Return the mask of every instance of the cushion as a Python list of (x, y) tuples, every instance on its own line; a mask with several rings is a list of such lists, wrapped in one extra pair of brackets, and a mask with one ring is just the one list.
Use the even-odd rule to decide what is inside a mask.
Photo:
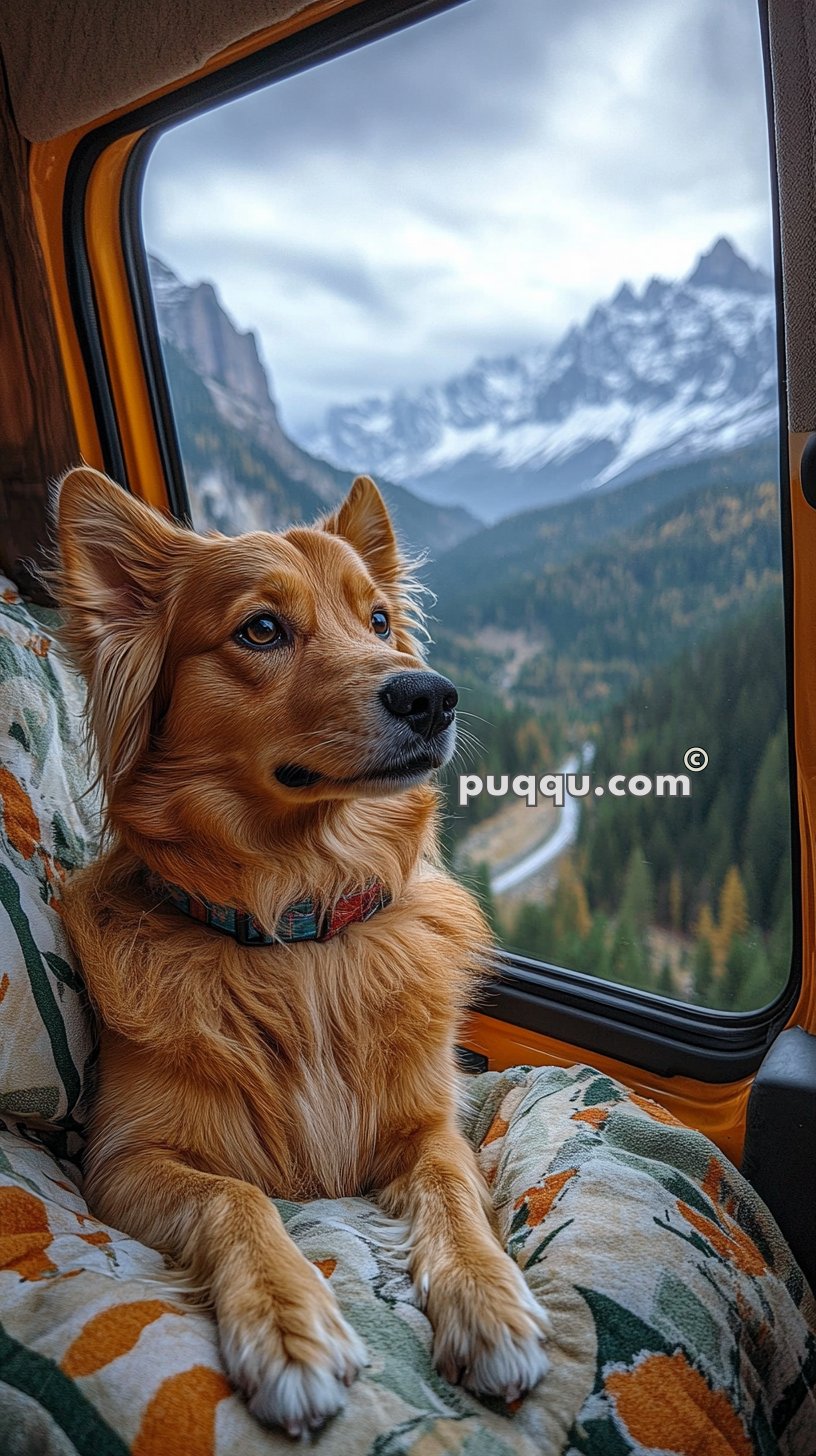
[[(332, 1456), (424, 1456), (442, 1452), (473, 1456), (610, 1456), (694, 1453), (698, 1456), (813, 1456), (816, 1427), (816, 1311), (803, 1280), (765, 1207), (707, 1139), (677, 1124), (668, 1113), (586, 1066), (487, 1073), (471, 1083), (464, 1122), (492, 1191), (504, 1243), (552, 1315), (551, 1370), (534, 1393), (510, 1408), (448, 1385), (432, 1370), (430, 1325), (412, 1302), (408, 1274), (381, 1243), (381, 1215), (366, 1199), (277, 1204), (291, 1235), (332, 1284), (345, 1315), (367, 1344), (372, 1362), (349, 1392), (347, 1407), (312, 1443)], [(164, 1284), (160, 1256), (89, 1216), (71, 1171), (36, 1145), (6, 1133), (0, 1142), (0, 1448), (11, 1456), (125, 1456), (283, 1456), (291, 1441), (258, 1425), (223, 1376), (213, 1319), (185, 1304)]]
[[(372, 1363), (349, 1393), (348, 1406), (313, 1443), (332, 1456), (460, 1453), (464, 1456), (615, 1456), (694, 1452), (702, 1456), (813, 1456), (816, 1425), (816, 1309), (800, 1273), (763, 1203), (709, 1141), (677, 1123), (666, 1111), (588, 1067), (516, 1069), (469, 1080), (464, 1094), (463, 1127), (478, 1149), (506, 1247), (552, 1315), (551, 1371), (536, 1391), (511, 1409), (447, 1385), (432, 1369), (429, 1323), (412, 1302), (409, 1277), (383, 1239), (383, 1219), (366, 1199), (277, 1204), (291, 1234), (334, 1287), (345, 1314), (368, 1345)], [(94, 1054), (94, 1028), (59, 914), (59, 886), (64, 873), (93, 853), (99, 802), (88, 788), (80, 721), (82, 690), (53, 652), (53, 615), (23, 604), (11, 584), (0, 579), (0, 1436), (2, 1456), (271, 1456), (292, 1450), (288, 1439), (260, 1428), (224, 1378), (212, 1317), (182, 1300), (158, 1254), (93, 1218), (82, 1198), (79, 1166), (84, 1092)]]
[(0, 575), (0, 1115), (52, 1135), (53, 1145), (65, 1152), (76, 1151), (81, 1122), (81, 1097), (87, 1066), (94, 1053), (94, 1034), (82, 984), (59, 914), (58, 889), (65, 872), (86, 862), (94, 851), (99, 809), (97, 794), (89, 787), (81, 714), (84, 696), (79, 681), (58, 659), (52, 638), (57, 614), (23, 603), (12, 583)]

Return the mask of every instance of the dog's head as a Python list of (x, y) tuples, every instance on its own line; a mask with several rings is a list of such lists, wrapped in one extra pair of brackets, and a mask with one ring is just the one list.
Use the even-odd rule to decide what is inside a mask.
[(60, 563), (56, 587), (65, 618), (64, 639), (88, 683), (89, 710), (111, 822), (120, 826), (137, 816), (141, 832), (161, 838), (210, 816), (284, 818), (306, 805), (397, 793), (419, 784), (454, 752), (456, 692), (452, 682), (426, 668), (413, 633), (417, 621), (410, 582), (384, 502), (370, 478), (358, 477), (342, 507), (315, 526), (230, 538), (185, 530), (132, 497), (102, 474), (82, 466), (62, 481), (58, 509)]

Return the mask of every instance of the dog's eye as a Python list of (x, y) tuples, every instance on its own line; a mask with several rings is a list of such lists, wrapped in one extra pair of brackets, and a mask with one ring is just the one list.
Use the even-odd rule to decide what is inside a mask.
[(390, 634), (390, 624), (388, 614), (384, 611), (379, 609), (372, 612), (371, 623), (372, 628), (376, 635), (387, 638)]
[(268, 649), (283, 645), (287, 639), (285, 631), (279, 620), (270, 614), (263, 612), (253, 617), (240, 628), (236, 635), (238, 642), (242, 645), (251, 647), (255, 649)]

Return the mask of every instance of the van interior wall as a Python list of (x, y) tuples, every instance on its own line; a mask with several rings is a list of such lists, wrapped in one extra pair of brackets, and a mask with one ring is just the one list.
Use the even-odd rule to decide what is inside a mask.
[(78, 446), (68, 401), (42, 259), (30, 202), (28, 179), (29, 143), (21, 137), (12, 114), (4, 69), (0, 68), (0, 569), (37, 601), (48, 600), (26, 565), (29, 560), (42, 562), (44, 546), (48, 543), (48, 481), (78, 459)]
[(816, 9), (811, 0), (768, 0), (769, 32), (784, 299), (788, 427), (791, 432), (810, 432), (816, 428), (816, 361), (813, 348), (816, 337), (816, 177), (813, 172), (816, 149)]
[[(44, 141), (96, 120), (116, 108), (129, 105), (158, 88), (192, 74), (215, 55), (231, 45), (308, 9), (321, 14), (341, 9), (348, 0), (210, 0), (179, 3), (175, 0), (130, 0), (114, 5), (108, 0), (76, 0), (57, 6), (50, 0), (25, 0), (25, 4), (0, 4), (0, 44), (4, 52), (12, 100), (20, 132), (31, 141)], [(393, 0), (393, 10), (399, 10), (399, 0)]]

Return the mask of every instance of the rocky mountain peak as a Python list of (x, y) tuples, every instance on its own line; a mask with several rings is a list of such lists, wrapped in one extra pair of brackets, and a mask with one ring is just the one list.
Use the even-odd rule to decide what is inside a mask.
[(241, 331), (230, 318), (220, 301), (213, 285), (208, 281), (186, 286), (162, 260), (150, 256), (149, 263), (151, 282), (159, 311), (161, 332), (204, 380), (238, 398), (247, 406), (263, 415), (277, 417), (269, 380), (260, 358), (255, 334), (251, 331)]
[(772, 278), (763, 269), (751, 265), (745, 257), (739, 253), (729, 239), (723, 236), (716, 240), (710, 249), (701, 255), (687, 280), (689, 285), (698, 288), (713, 288), (757, 294), (766, 293), (772, 290)]
[(650, 279), (644, 291), (642, 301), (644, 306), (648, 309), (658, 307), (663, 301), (671, 289), (671, 285), (665, 280), (655, 276)]
[(212, 283), (205, 281), (194, 284), (184, 283), (163, 261), (150, 255), (148, 261), (160, 335), (164, 344), (171, 346), (205, 386), (216, 414), (230, 427), (260, 446), (283, 474), (299, 486), (305, 486), (321, 500), (334, 504), (339, 494), (337, 480), (330, 467), (308, 455), (290, 440), (282, 428), (266, 371), (260, 359), (256, 337), (253, 331), (241, 331), (226, 312)]
[(631, 286), (628, 282), (623, 282), (614, 295), (611, 302), (611, 306), (619, 310), (627, 311), (637, 308), (638, 305), (636, 296)]

